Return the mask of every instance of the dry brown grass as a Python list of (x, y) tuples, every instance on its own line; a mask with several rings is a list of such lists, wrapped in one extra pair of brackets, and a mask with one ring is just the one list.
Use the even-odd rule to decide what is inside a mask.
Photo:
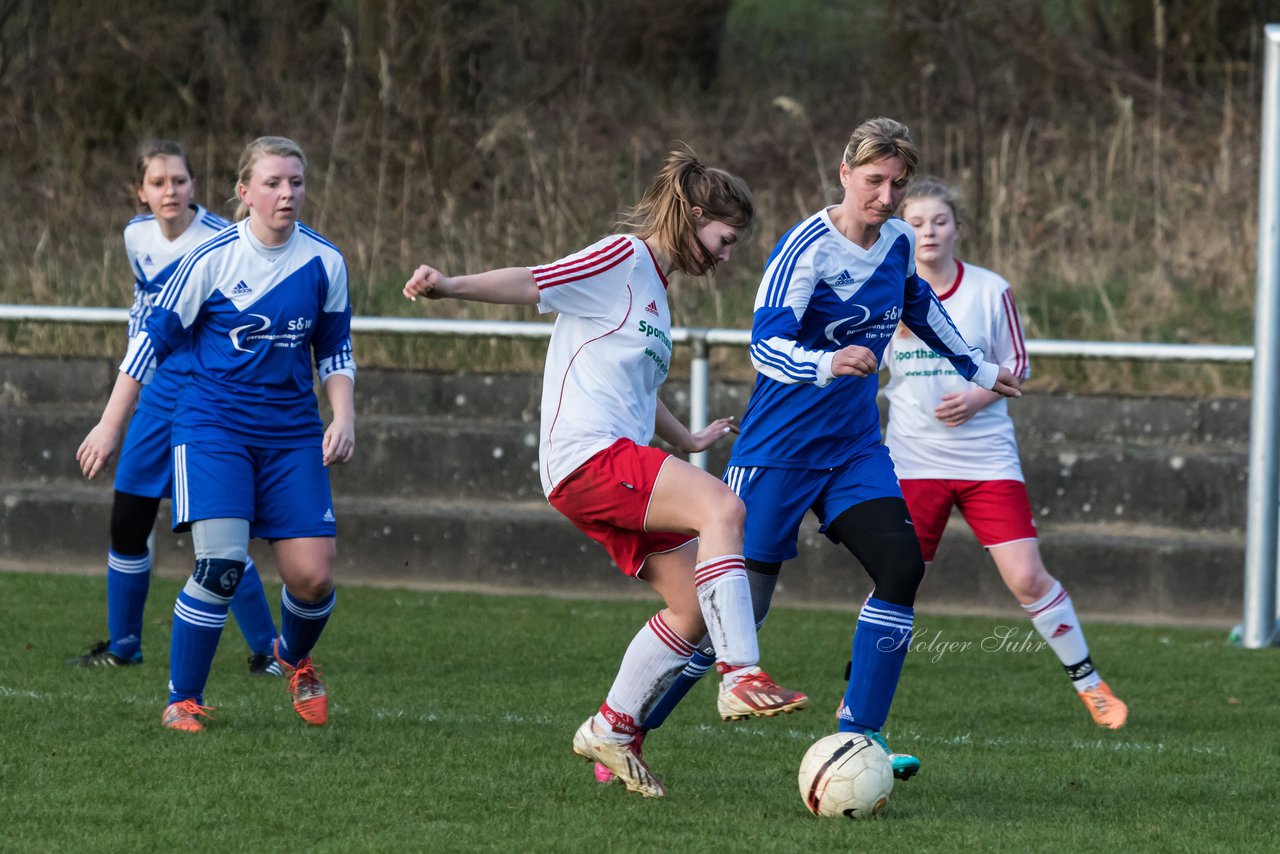
[[(914, 127), (925, 170), (962, 184), (977, 205), (963, 254), (1014, 281), (1030, 337), (1244, 343), (1251, 340), (1258, 138), (1256, 21), (1225, 0), (1208, 11), (1167, 10), (1163, 36), (1149, 18), (1150, 3), (1113, 3), (1100, 23), (1081, 20), (1073, 5), (976, 0), (963, 6), (919, 0), (885, 4), (769, 3), (713, 0), (615, 4), (616, 16), (591, 4), (329, 3), (225, 6), (140, 0), (119, 8), (66, 0), (0, 8), (1, 179), (12, 192), (0, 236), (0, 301), (24, 303), (124, 306), (131, 292), (118, 234), (132, 212), (127, 193), (132, 145), (153, 134), (181, 138), (198, 164), (200, 201), (225, 214), (235, 159), (244, 141), (265, 132), (294, 136), (312, 156), (307, 219), (344, 249), (351, 270), (353, 306), (359, 314), (409, 314), (423, 310), (398, 298), (399, 285), (414, 264), (427, 260), (453, 272), (552, 260), (607, 231), (677, 141), (748, 178), (757, 195), (760, 222), (734, 262), (713, 279), (680, 281), (672, 290), (677, 324), (746, 327), (763, 259), (785, 228), (833, 197), (836, 165), (849, 129), (867, 115), (892, 114)], [(537, 345), (387, 341), (360, 341), (365, 363), (438, 367), (533, 367)], [(1067, 387), (1241, 390), (1242, 371), (1211, 369), (1199, 379), (1164, 380), (1164, 369), (1043, 365), (1039, 376)], [(32, 328), (3, 330), (0, 349), (66, 353), (118, 351), (118, 335)], [(432, 304), (432, 315), (529, 319), (523, 310)], [(710, 45), (716, 74), (704, 89), (705, 61)], [(695, 47), (670, 50), (683, 37)]]

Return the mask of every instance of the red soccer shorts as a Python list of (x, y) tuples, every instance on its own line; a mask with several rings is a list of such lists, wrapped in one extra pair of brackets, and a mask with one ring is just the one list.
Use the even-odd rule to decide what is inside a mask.
[(987, 548), (1022, 540), (1037, 539), (1037, 532), (1025, 484), (1015, 480), (974, 481), (941, 479), (906, 479), (899, 482), (926, 562), (933, 560), (953, 507), (957, 508), (982, 545)]
[(584, 533), (602, 545), (621, 570), (629, 576), (637, 576), (649, 556), (672, 551), (696, 539), (695, 534), (645, 531), (644, 524), (654, 485), (661, 469), (671, 455), (657, 448), (637, 445), (630, 439), (621, 439), (597, 453), (560, 482), (549, 495), (550, 503)]

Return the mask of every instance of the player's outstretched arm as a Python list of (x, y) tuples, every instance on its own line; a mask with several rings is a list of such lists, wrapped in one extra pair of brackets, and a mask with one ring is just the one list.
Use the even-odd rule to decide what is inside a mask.
[(686, 453), (696, 453), (707, 449), (720, 439), (739, 430), (732, 416), (715, 420), (699, 431), (693, 433), (673, 414), (659, 398), (655, 415), (655, 433), (674, 447)]
[(539, 302), (539, 292), (532, 272), (526, 267), (509, 267), (476, 274), (449, 277), (430, 265), (422, 265), (417, 268), (404, 287), (402, 293), (407, 299), (416, 300), (420, 295), (434, 300), (448, 297), (473, 301), (502, 304), (535, 305)]
[(120, 436), (136, 405), (142, 386), (138, 381), (124, 372), (119, 372), (113, 390), (99, 423), (90, 431), (76, 452), (76, 459), (85, 477), (92, 479), (107, 465), (119, 446)]

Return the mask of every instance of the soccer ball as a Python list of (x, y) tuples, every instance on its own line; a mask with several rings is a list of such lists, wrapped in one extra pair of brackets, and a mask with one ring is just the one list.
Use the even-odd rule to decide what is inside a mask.
[(841, 732), (821, 738), (810, 747), (801, 761), (798, 778), (800, 794), (810, 812), (820, 816), (862, 819), (879, 815), (885, 808), (894, 783), (890, 757), (882, 747), (863, 734)]

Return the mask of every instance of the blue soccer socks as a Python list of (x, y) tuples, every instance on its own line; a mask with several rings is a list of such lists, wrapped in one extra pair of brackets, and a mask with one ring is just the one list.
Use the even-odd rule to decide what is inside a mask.
[(686, 665), (682, 668), (664, 694), (647, 713), (640, 725), (645, 731), (659, 728), (674, 709), (694, 685), (702, 678), (715, 662), (714, 657), (706, 655), (702, 650), (694, 649)]
[(152, 557), (149, 551), (138, 555), (121, 555), (110, 549), (108, 553), (107, 584), (107, 600), (109, 644), (109, 651), (122, 659), (131, 659), (140, 653), (144, 606), (148, 594), (152, 563)]
[(893, 604), (871, 597), (864, 605), (858, 619), (852, 646), (852, 660), (849, 683), (838, 716), (838, 730), (844, 732), (880, 731), (884, 726), (900, 676), (912, 635), (914, 608)]
[(244, 572), (231, 602), (232, 613), (252, 653), (259, 655), (271, 656), (276, 634), (276, 629), (270, 608), (267, 602), (260, 574), (253, 561), (250, 557), (246, 562)]
[(204, 689), (229, 608), (227, 601), (211, 602), (192, 594), (190, 580), (187, 587), (179, 595), (175, 606), (171, 647), (169, 703), (192, 699), (202, 703)]
[(336, 588), (321, 602), (308, 603), (294, 598), (285, 587), (281, 599), (281, 643), (276, 653), (286, 664), (295, 667), (308, 656), (320, 637), (333, 609), (336, 598)]

